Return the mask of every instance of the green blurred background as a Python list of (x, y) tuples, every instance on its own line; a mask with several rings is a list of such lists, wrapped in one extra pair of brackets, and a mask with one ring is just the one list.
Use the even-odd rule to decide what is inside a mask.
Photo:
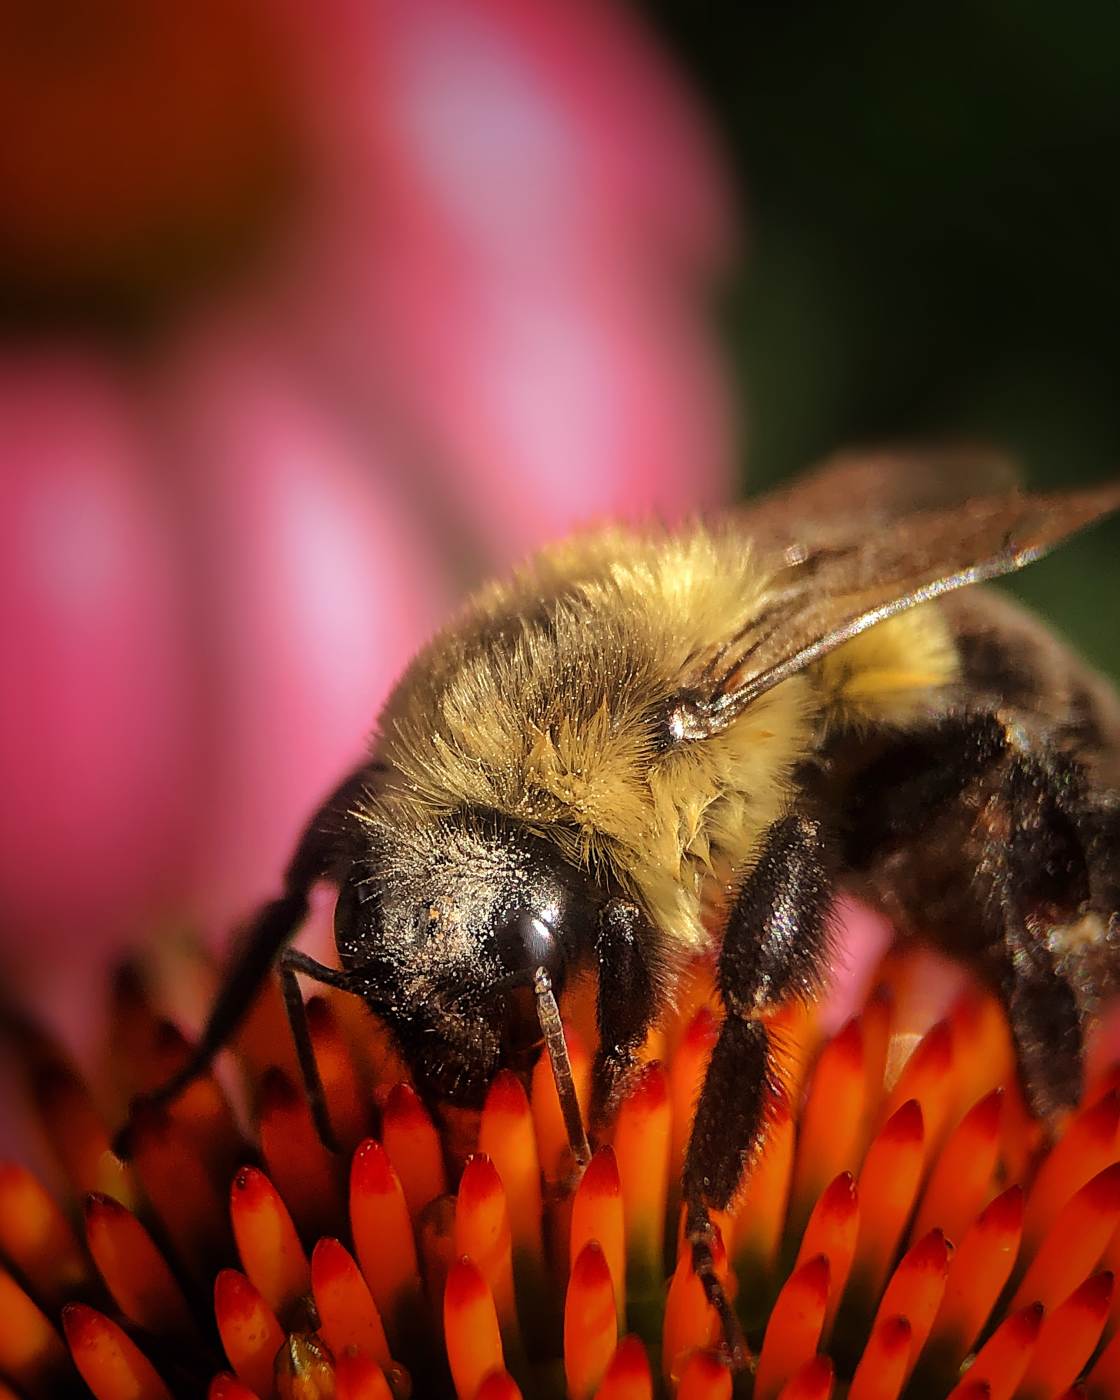
[[(744, 471), (753, 487), (789, 475), (841, 445), (918, 438), (982, 440), (1013, 451), (1032, 484), (1056, 485), (1120, 476), (1120, 182), (1120, 4), (1027, 1), (983, 0), (972, 4), (914, 5), (648, 0), (643, 9), (704, 97), (734, 165), (747, 212), (748, 254), (726, 301), (727, 333), (747, 414)], [(1048, 615), (1098, 663), (1120, 677), (1120, 630), (1115, 612), (1120, 573), (1120, 523), (1113, 522), (1021, 575), (1014, 591)]]

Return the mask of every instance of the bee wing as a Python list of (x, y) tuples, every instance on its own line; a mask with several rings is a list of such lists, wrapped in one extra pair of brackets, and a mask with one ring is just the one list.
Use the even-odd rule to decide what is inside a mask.
[(865, 530), (869, 523), (883, 523), (928, 510), (952, 507), (975, 497), (1009, 496), (1021, 487), (1020, 474), (1012, 459), (989, 448), (964, 446), (940, 448), (852, 450), (835, 454), (789, 485), (782, 486), (749, 503), (742, 514), (753, 539), (793, 544), (809, 530), (818, 540), (822, 534), (835, 537)]
[(771, 556), (775, 580), (763, 611), (708, 664), (673, 717), (674, 732), (681, 737), (699, 737), (722, 729), (763, 693), (875, 624), (948, 591), (1019, 570), (1065, 538), (1120, 507), (1120, 484), (1065, 493), (1041, 494), (1014, 493), (971, 499), (958, 506), (910, 513), (884, 526), (865, 520), (805, 531), (802, 539), (779, 547), (765, 534), (757, 541), (763, 564)]

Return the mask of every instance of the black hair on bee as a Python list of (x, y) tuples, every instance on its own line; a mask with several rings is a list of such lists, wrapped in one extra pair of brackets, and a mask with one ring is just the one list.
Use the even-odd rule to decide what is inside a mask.
[[(499, 1066), (528, 1067), (542, 1044), (541, 999), (583, 976), (595, 979), (599, 1043), (593, 1070), (591, 1136), (601, 1134), (687, 961), (711, 952), (725, 1015), (698, 1103), (683, 1176), (687, 1231), (697, 1271), (722, 1317), (731, 1359), (742, 1361), (741, 1334), (712, 1267), (710, 1209), (727, 1207), (764, 1140), (775, 1060), (763, 1012), (792, 997), (814, 997), (828, 971), (832, 899), (847, 888), (885, 909), (901, 933), (931, 940), (978, 968), (1006, 1005), (1028, 1101), (1044, 1119), (1079, 1099), (1084, 1026), (1120, 972), (1120, 706), (1113, 692), (1028, 614), (975, 584), (1015, 571), (1120, 505), (1120, 486), (1042, 495), (1005, 488), (975, 495), (976, 464), (849, 456), (729, 518), (672, 532), (604, 529), (544, 551), (508, 581), (484, 587), (414, 660), (386, 704), (370, 756), (322, 806), (297, 849), (281, 896), (259, 913), (219, 995), (194, 1058), (156, 1097), (176, 1095), (229, 1038), (277, 961), (312, 1107), (325, 1140), (330, 1134), (296, 973), (359, 995), (393, 1031), (421, 1091), (432, 1099), (477, 1106)], [(286, 947), (307, 912), (310, 885), (324, 878), (337, 884), (337, 970)]]

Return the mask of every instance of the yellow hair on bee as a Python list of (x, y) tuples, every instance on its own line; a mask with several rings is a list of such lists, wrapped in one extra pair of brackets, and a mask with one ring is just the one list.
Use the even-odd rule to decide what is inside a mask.
[(672, 946), (682, 958), (705, 945), (704, 909), (725, 900), (730, 882), (751, 865), (761, 835), (788, 804), (794, 767), (810, 754), (819, 724), (827, 715), (842, 723), (906, 714), (954, 671), (950, 634), (926, 608), (884, 623), (764, 694), (723, 730), (699, 742), (664, 744), (667, 706), (718, 666), (729, 646), (747, 643), (762, 620), (773, 581), (741, 532), (693, 527), (677, 535), (608, 529), (547, 549), (506, 583), (487, 585), (417, 658), (391, 698), (382, 720), (381, 754), (392, 777), (374, 799), (373, 819), (437, 823), (464, 806), (495, 809), (553, 841), (572, 859), (619, 882), (672, 937)]
[(949, 621), (938, 606), (923, 605), (873, 626), (827, 655), (808, 673), (821, 699), (824, 723), (829, 726), (874, 723), (904, 724), (917, 718), (928, 708), (931, 695), (958, 679), (959, 660)]

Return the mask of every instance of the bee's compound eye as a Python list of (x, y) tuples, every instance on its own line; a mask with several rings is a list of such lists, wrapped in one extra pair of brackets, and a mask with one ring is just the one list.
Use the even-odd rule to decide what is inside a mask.
[(512, 975), (523, 974), (528, 978), (541, 966), (552, 975), (559, 971), (563, 958), (559, 940), (553, 928), (540, 916), (529, 911), (521, 911), (498, 932), (496, 949), (500, 961), (507, 973)]

